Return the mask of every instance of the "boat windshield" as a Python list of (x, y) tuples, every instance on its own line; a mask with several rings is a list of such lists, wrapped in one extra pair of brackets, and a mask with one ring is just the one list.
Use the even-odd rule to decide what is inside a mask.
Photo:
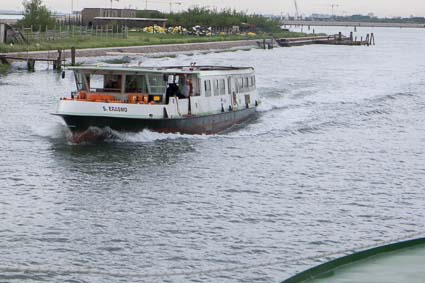
[(148, 78), (150, 91), (151, 94), (161, 95), (165, 94), (166, 90), (166, 81), (164, 80), (164, 76), (161, 74), (148, 74)]
[(90, 74), (90, 76), (87, 76), (88, 82), (90, 88), (90, 92), (111, 92), (120, 93), (121, 91), (122, 79), (122, 75), (111, 75), (107, 74), (103, 75), (94, 74)]
[(86, 82), (84, 77), (85, 77), (83, 73), (79, 72), (75, 72), (75, 79), (78, 91), (87, 91), (88, 89)]
[(125, 93), (148, 93), (148, 86), (146, 80), (146, 76), (144, 75), (126, 75), (125, 89)]

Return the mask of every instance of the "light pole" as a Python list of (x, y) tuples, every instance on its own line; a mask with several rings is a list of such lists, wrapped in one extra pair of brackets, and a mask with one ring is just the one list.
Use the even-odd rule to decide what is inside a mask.
[(170, 7), (170, 15), (172, 12), (172, 5), (174, 4), (178, 5), (182, 5), (182, 3), (180, 2), (174, 2), (170, 1), (169, 3)]

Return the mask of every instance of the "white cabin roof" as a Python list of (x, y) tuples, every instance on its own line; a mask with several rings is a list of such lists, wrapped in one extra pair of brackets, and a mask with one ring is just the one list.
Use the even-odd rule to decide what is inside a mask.
[(196, 74), (200, 76), (211, 76), (230, 75), (245, 74), (249, 74), (254, 72), (254, 67), (244, 67), (222, 66), (176, 66), (154, 67), (128, 66), (119, 66), (85, 65), (87, 66), (69, 67), (70, 70), (81, 71), (86, 71), (92, 73), (100, 72), (123, 73), (146, 73), (169, 74)]

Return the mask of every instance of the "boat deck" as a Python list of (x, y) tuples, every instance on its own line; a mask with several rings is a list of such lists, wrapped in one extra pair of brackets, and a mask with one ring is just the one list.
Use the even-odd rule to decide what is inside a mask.
[(357, 283), (361, 282), (374, 283), (398, 283), (402, 282), (417, 283), (425, 283), (425, 240), (421, 243), (411, 246), (398, 243), (396, 249), (392, 250), (393, 246), (387, 246), (348, 256), (331, 262), (304, 272), (283, 282), (284, 283), (293, 283), (297, 282), (320, 283), (328, 282), (337, 283)]

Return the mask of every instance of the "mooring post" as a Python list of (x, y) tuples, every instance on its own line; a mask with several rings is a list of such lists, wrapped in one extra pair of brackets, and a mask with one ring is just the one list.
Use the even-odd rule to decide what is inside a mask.
[(353, 32), (350, 32), (350, 41), (353, 42)]
[(62, 66), (62, 50), (58, 49), (58, 57), (56, 61), (54, 62), (53, 63), (53, 69), (56, 70), (61, 70)]
[(0, 56), (0, 62), (5, 65), (10, 65), (10, 64), (4, 56)]
[(339, 32), (338, 35), (338, 40), (341, 41), (342, 39), (342, 32)]
[(28, 59), (27, 62), (28, 71), (33, 72), (35, 71), (35, 60), (33, 59)]
[(75, 66), (76, 64), (76, 49), (75, 47), (71, 47), (71, 66)]

